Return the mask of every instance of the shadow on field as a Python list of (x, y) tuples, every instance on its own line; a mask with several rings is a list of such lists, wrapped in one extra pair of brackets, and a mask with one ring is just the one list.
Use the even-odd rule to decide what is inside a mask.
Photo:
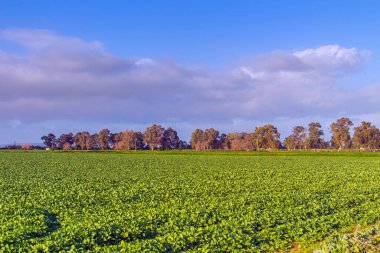
[(45, 210), (43, 212), (44, 218), (44, 222), (47, 227), (48, 228), (44, 231), (27, 233), (29, 234), (26, 235), (26, 239), (37, 238), (41, 238), (45, 237), (59, 229), (61, 226), (57, 219), (57, 215), (49, 212)]

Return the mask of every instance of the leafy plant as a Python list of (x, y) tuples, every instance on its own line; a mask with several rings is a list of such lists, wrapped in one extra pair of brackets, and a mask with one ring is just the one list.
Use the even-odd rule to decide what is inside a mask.
[[(78, 252), (88, 251), (93, 252), (181, 252), (269, 252), (290, 251), (296, 243), (300, 248), (332, 237), (335, 232), (354, 224), (373, 224), (380, 219), (380, 161), (378, 157), (354, 156), (280, 155), (248, 155), (244, 153), (226, 153), (207, 155), (200, 153), (168, 153), (64, 152), (0, 152), (0, 252), (55, 252), (59, 251)], [(366, 235), (358, 229), (356, 245), (360, 248)], [(376, 246), (377, 236), (371, 232), (371, 242)]]

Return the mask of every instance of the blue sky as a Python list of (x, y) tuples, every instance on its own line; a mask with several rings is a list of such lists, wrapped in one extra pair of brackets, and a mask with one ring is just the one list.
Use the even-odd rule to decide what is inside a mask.
[(130, 57), (170, 58), (188, 64), (203, 64), (222, 65), (260, 53), (275, 50), (288, 50), (308, 48), (328, 44), (336, 44), (361, 48), (377, 48), (380, 40), (376, 33), (380, 24), (377, 11), (380, 4), (376, 1), (336, 1), (199, 1), (195, 0), (173, 1), (72, 1), (0, 1), (1, 28), (35, 28), (51, 30), (66, 36), (80, 37), (86, 40), (100, 40), (110, 52), (121, 56)]
[[(348, 116), (357, 122), (367, 119), (380, 126), (380, 108), (377, 102), (380, 60), (379, 1), (275, 1), (42, 1), (14, 1), (0, 1), (0, 70), (3, 112), (0, 116), (0, 143), (25, 142), (38, 142), (41, 135), (50, 131), (57, 134), (86, 129), (97, 131), (104, 126), (116, 131), (132, 128), (143, 130), (146, 125), (156, 123), (175, 126), (185, 140), (196, 127), (214, 127), (223, 131), (250, 131), (256, 126), (267, 122), (277, 125), (285, 138), (294, 124), (306, 124), (311, 121), (321, 121), (327, 133), (328, 124), (337, 117)], [(74, 94), (77, 87), (81, 95)]]

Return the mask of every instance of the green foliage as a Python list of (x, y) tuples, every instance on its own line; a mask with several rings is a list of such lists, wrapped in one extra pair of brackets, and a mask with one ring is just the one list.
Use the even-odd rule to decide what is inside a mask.
[(81, 252), (87, 251), (94, 252), (269, 252), (289, 250), (295, 242), (301, 245), (308, 245), (325, 239), (336, 231), (354, 224), (371, 224), (380, 219), (380, 157), (352, 156), (319, 156), (297, 155), (306, 153), (246, 153), (219, 153), (169, 152), (165, 153), (153, 152), (120, 153), (112, 152), (0, 152), (0, 252), (47, 252), (58, 251)]

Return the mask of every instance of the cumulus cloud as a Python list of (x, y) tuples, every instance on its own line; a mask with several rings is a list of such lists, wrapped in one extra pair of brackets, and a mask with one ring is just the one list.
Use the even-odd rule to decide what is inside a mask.
[(28, 52), (20, 54), (11, 53), (0, 49), (0, 119), (9, 122), (17, 118), (21, 122), (33, 122), (70, 119), (75, 120), (105, 122), (112, 124), (122, 122), (140, 124), (155, 122), (194, 122), (194, 125), (222, 122), (231, 122), (231, 126), (237, 122), (258, 119), (262, 121), (274, 121), (281, 118), (299, 118), (314, 115), (318, 117), (328, 117), (344, 114), (352, 114), (363, 113), (357, 108), (366, 108), (366, 113), (377, 113), (378, 104), (376, 97), (380, 92), (380, 86), (359, 89), (354, 91), (345, 91), (339, 84), (364, 61), (370, 57), (369, 51), (332, 45), (294, 51), (276, 51), (257, 56), (251, 61), (225, 71), (215, 69), (184, 66), (174, 62), (146, 58), (136, 59), (126, 59), (108, 53), (100, 42), (62, 36), (50, 31), (43, 30), (9, 29), (0, 31), (0, 39), (14, 42), (23, 46)]

